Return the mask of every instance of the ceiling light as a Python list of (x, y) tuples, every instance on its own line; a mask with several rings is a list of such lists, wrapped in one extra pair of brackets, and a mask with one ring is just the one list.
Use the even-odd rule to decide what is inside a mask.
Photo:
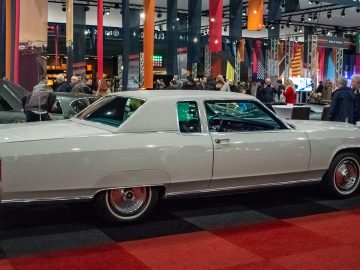
[(343, 9), (341, 13), (341, 16), (344, 17), (346, 16), (345, 9)]
[(143, 12), (140, 13), (140, 18), (145, 19), (145, 13)]
[(162, 17), (162, 13), (160, 12), (157, 13), (157, 18), (161, 18)]
[(106, 9), (105, 13), (106, 15), (110, 15), (110, 8)]
[(303, 14), (301, 17), (301, 22), (304, 22), (305, 20), (305, 18)]
[(66, 12), (66, 5), (63, 4), (61, 10), (63, 11), (61, 12)]
[(85, 7), (84, 5), (84, 11), (87, 12), (90, 10), (90, 7), (86, 5)]
[(308, 21), (312, 21), (312, 16), (313, 15), (309, 14)]

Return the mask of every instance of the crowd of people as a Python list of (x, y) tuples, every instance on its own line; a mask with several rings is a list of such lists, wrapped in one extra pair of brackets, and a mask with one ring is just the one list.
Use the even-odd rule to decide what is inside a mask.
[[(187, 90), (209, 90), (229, 92), (236, 92), (251, 95), (257, 98), (264, 104), (296, 104), (297, 98), (294, 83), (289, 79), (283, 83), (281, 79), (273, 83), (268, 77), (263, 84), (259, 82), (248, 83), (242, 82), (236, 86), (232, 80), (225, 80), (221, 74), (215, 78), (209, 77), (198, 78), (188, 77), (184, 83), (180, 84), (174, 79), (170, 81), (169, 85), (166, 85), (163, 79), (159, 79), (154, 82), (154, 90), (174, 90), (178, 89)], [(32, 93), (23, 100), (24, 111), (28, 122), (51, 119), (48, 112), (55, 101), (55, 97), (54, 93), (58, 92), (79, 93), (89, 94), (102, 97), (112, 92), (111, 87), (105, 77), (101, 82), (94, 84), (91, 78), (85, 81), (80, 77), (75, 75), (71, 77), (71, 83), (66, 82), (64, 75), (60, 74), (56, 77), (56, 82), (53, 87), (48, 86), (47, 76), (42, 76), (39, 84), (35, 86)], [(334, 85), (329, 79), (324, 82), (320, 81), (316, 89), (310, 97), (310, 101), (320, 103), (326, 102), (330, 104), (330, 120), (334, 121), (354, 123), (360, 120), (360, 76), (354, 76), (351, 81), (351, 89), (347, 79), (343, 78), (338, 79)]]

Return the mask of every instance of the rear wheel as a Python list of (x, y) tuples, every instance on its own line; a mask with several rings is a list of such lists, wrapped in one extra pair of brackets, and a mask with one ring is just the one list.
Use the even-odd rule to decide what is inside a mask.
[(359, 155), (354, 153), (348, 152), (346, 153), (342, 153), (336, 156), (333, 160), (325, 177), (324, 183), (328, 190), (331, 194), (337, 197), (347, 197), (353, 195), (356, 191), (359, 185), (360, 168), (359, 161), (360, 160)]
[(113, 189), (101, 192), (98, 196), (95, 197), (94, 204), (95, 210), (100, 217), (107, 221), (114, 222), (120, 222), (124, 223), (133, 222), (144, 218), (155, 206), (158, 199), (158, 189), (153, 187), (134, 187), (132, 188), (125, 188)]

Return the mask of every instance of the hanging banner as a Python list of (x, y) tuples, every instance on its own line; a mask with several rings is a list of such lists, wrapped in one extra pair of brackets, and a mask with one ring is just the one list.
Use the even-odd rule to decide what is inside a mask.
[(6, 22), (5, 20), (6, 16), (6, 12), (5, 1), (1, 1), (0, 6), (0, 79), (2, 79), (5, 75), (5, 54), (6, 34), (6, 28), (5, 26)]
[(188, 0), (188, 23), (189, 27), (188, 48), (188, 60), (190, 65), (194, 63), (199, 63), (201, 60), (201, 17), (202, 9), (201, 11), (202, 4), (202, 0)]
[(319, 36), (318, 39), (318, 47), (332, 48), (343, 49), (351, 49), (354, 44), (353, 43), (351, 39), (344, 38), (338, 37), (323, 36)]
[(230, 4), (229, 8), (230, 12), (229, 16), (229, 36), (232, 41), (236, 41), (240, 39), (242, 36), (242, 22), (243, 4), (243, 0), (230, 0)]
[(154, 26), (155, 4), (155, 0), (144, 0), (144, 11), (145, 15), (144, 24), (144, 40), (143, 44), (144, 58), (144, 87), (147, 89), (153, 89), (153, 67), (154, 45)]
[(74, 16), (73, 21), (74, 25), (73, 29), (74, 33), (74, 51), (75, 52), (73, 59), (73, 73), (78, 75), (85, 76), (86, 74), (86, 63), (85, 59), (86, 51), (86, 40), (85, 36), (86, 24), (86, 13), (83, 5), (76, 4), (74, 7)]
[(66, 0), (66, 43), (67, 67), (66, 74), (68, 83), (72, 82), (71, 81), (71, 78), (73, 74), (73, 52), (74, 46), (73, 48), (74, 39), (73, 30), (74, 32), (73, 15), (74, 15), (73, 10), (74, 5), (73, 4), (73, 0)]
[(286, 0), (285, 3), (285, 12), (291, 12), (296, 11), (300, 9), (300, 5), (299, 0)]
[(175, 75), (178, 73), (177, 70), (177, 52), (178, 28), (177, 17), (178, 19), (177, 11), (177, 7), (178, 1), (176, 0), (167, 0), (167, 39), (166, 43), (167, 53), (167, 60), (166, 71), (168, 75)]
[(356, 49), (356, 54), (360, 54), (360, 33), (358, 33), (357, 32), (355, 41)]
[(46, 74), (46, 51), (47, 45), (48, 23), (48, 0), (20, 0), (20, 18), (19, 51), (19, 64), (18, 68), (19, 80), (19, 84), (31, 92), (34, 86), (39, 83), (39, 80), (42, 75)]
[(222, 50), (222, 29), (223, 7), (223, 0), (209, 0), (209, 46), (210, 52), (221, 52)]
[(248, 5), (248, 21), (247, 25), (249, 31), (258, 31), (262, 30), (263, 26), (263, 11), (264, 7), (263, 6), (263, 0), (249, 0)]
[(123, 37), (123, 50), (122, 59), (123, 63), (122, 74), (122, 90), (127, 92), (128, 88), (129, 63), (130, 49), (130, 40), (131, 36), (130, 23), (130, 17), (129, 0), (122, 0), (122, 9), (123, 13), (122, 15)]
[(280, 0), (270, 0), (272, 1), (268, 1), (268, 7), (269, 11), (268, 16), (268, 21), (274, 21), (281, 20), (282, 13), (281, 4), (284, 1)]

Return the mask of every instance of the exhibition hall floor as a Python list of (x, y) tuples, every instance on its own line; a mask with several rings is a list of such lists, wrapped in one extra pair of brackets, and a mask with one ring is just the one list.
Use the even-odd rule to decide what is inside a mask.
[(360, 194), (345, 200), (328, 200), (318, 191), (313, 191), (312, 186), (304, 188), (281, 189), (234, 195), (185, 199), (174, 199), (161, 202), (151, 217), (142, 223), (123, 226), (107, 225), (98, 220), (89, 204), (66, 204), (26, 206), (22, 205), (0, 206), (0, 270), (91, 269), (165, 269), (224, 269), (360, 269)]

